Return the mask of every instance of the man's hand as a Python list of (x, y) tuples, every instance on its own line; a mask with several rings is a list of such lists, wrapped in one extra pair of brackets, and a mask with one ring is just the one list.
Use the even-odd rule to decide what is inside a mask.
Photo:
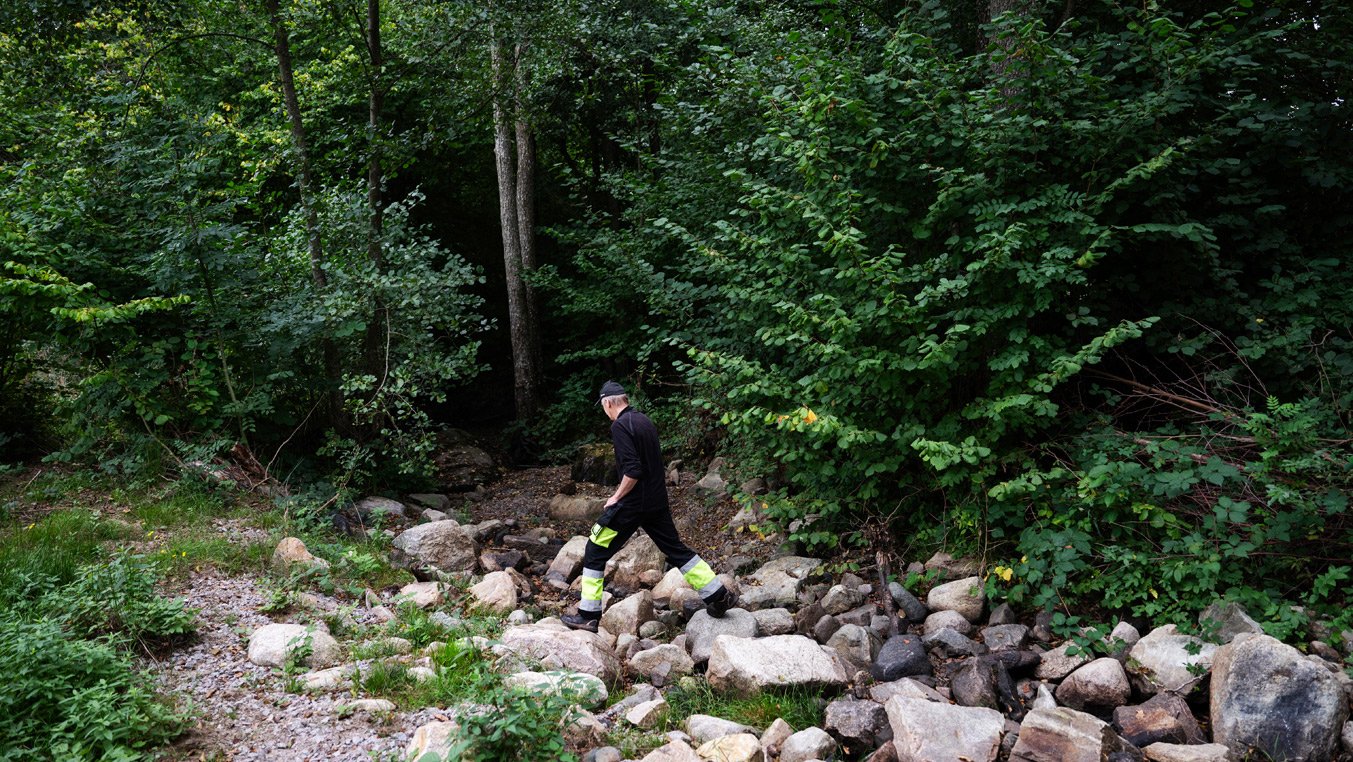
[(613, 495), (608, 498), (604, 508), (608, 508), (617, 503), (634, 488), (638, 484), (638, 480), (625, 474), (621, 479), (620, 483)]

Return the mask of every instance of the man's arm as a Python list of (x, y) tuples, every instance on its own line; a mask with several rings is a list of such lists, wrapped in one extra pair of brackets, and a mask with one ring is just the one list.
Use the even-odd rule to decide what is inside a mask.
[(608, 508), (618, 502), (634, 488), (638, 484), (638, 480), (630, 476), (626, 475), (621, 478), (621, 482), (614, 493), (605, 503), (605, 507)]

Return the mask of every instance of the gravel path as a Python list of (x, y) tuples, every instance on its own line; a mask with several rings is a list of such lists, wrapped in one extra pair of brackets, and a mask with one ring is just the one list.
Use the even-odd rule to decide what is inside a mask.
[[(337, 706), (351, 698), (344, 693), (311, 695), (286, 693), (284, 678), (270, 669), (254, 665), (246, 659), (247, 635), (274, 620), (258, 612), (266, 599), (260, 580), (248, 577), (227, 577), (212, 573), (198, 574), (185, 586), (170, 591), (172, 595), (184, 598), (189, 606), (199, 608), (199, 639), (191, 646), (176, 650), (155, 667), (161, 689), (187, 697), (201, 714), (195, 727), (170, 750), (170, 759), (299, 762), (303, 761), (368, 762), (374, 753), (402, 753), (414, 729), (435, 717), (436, 710), (394, 713), (388, 720), (338, 716)], [(318, 596), (324, 605), (336, 605), (335, 601)]]

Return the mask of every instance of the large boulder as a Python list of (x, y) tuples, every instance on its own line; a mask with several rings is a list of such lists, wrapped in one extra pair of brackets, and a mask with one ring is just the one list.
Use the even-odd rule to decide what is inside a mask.
[(1267, 635), (1242, 633), (1216, 653), (1210, 687), (1213, 740), (1230, 748), (1239, 757), (1254, 755), (1277, 762), (1300, 760), (1314, 762), (1331, 759), (1339, 747), (1341, 730), (1350, 713), (1347, 698), (1337, 679), (1327, 669), (1304, 657), (1295, 649)]
[(449, 429), (437, 434), (433, 457), (435, 477), (443, 490), (455, 492), (470, 491), (491, 481), (497, 475), (493, 458), (476, 445), (468, 433), (455, 429)]
[(606, 498), (577, 495), (560, 495), (553, 497), (548, 506), (548, 514), (551, 520), (559, 522), (593, 522), (602, 514)]
[(411, 565), (423, 568), (430, 568), (449, 573), (472, 572), (477, 568), (479, 548), (471, 529), (451, 520), (447, 520), (414, 526), (404, 531), (395, 538), (392, 545), (409, 559)]
[(1126, 704), (1131, 695), (1131, 688), (1126, 672), (1118, 660), (1106, 656), (1086, 664), (1069, 675), (1056, 689), (1055, 696), (1060, 704), (1079, 710), (1102, 713)]
[(972, 576), (941, 584), (931, 589), (927, 597), (927, 605), (931, 611), (956, 611), (961, 614), (970, 622), (976, 622), (981, 619), (985, 605), (982, 582), (979, 577)]
[(1240, 604), (1232, 601), (1219, 602), (1207, 606), (1199, 615), (1199, 624), (1205, 634), (1210, 634), (1214, 640), (1223, 644), (1231, 642), (1240, 633), (1265, 634), (1262, 626), (1250, 616)]
[(548, 668), (591, 674), (608, 683), (613, 682), (620, 673), (620, 665), (603, 635), (579, 630), (571, 630), (557, 619), (547, 618), (537, 623), (508, 628), (501, 636), (500, 644), (494, 648), (507, 656), (516, 655), (528, 661), (535, 661)]
[(903, 762), (991, 762), (996, 759), (1006, 719), (998, 712), (987, 708), (965, 707), (894, 695), (884, 706), (893, 734), (893, 742), (899, 760)]
[(575, 482), (593, 483), (611, 486), (619, 484), (613, 446), (607, 442), (580, 446), (571, 467), (571, 479)]
[(781, 607), (797, 607), (801, 590), (807, 579), (822, 566), (822, 560), (795, 556), (785, 556), (769, 562), (743, 580), (739, 605), (750, 610)]
[(743, 696), (755, 695), (769, 689), (802, 687), (835, 691), (848, 685), (850, 675), (846, 665), (839, 657), (808, 638), (797, 635), (785, 635), (756, 639), (725, 636), (715, 639), (706, 675), (711, 686), (720, 691)]
[(1156, 629), (1140, 639), (1129, 651), (1129, 658), (1136, 664), (1130, 671), (1133, 684), (1140, 692), (1151, 695), (1165, 691), (1186, 695), (1202, 681), (1210, 668), (1217, 646), (1190, 635), (1180, 633), (1175, 625), (1171, 624)]
[(407, 508), (401, 501), (379, 496), (368, 496), (356, 502), (351, 508), (365, 521), (397, 519), (403, 519), (407, 517)]
[(640, 530), (634, 534), (621, 550), (616, 553), (607, 563), (604, 575), (609, 584), (632, 591), (644, 586), (642, 578), (647, 571), (661, 572), (665, 566), (665, 556), (645, 531)]
[(1022, 721), (1019, 737), (1010, 754), (1010, 762), (1103, 762), (1112, 754), (1136, 749), (1119, 737), (1108, 724), (1089, 714), (1065, 707), (1048, 709), (1033, 709)]
[(721, 618), (714, 618), (703, 610), (697, 612), (691, 617), (686, 630), (686, 647), (695, 663), (701, 663), (710, 659), (717, 638), (723, 635), (740, 638), (755, 638), (758, 634), (758, 625), (752, 613), (741, 609), (732, 609)]
[(292, 658), (312, 669), (320, 669), (337, 664), (341, 660), (342, 652), (341, 647), (327, 631), (296, 624), (269, 624), (258, 629), (250, 636), (247, 652), (248, 661), (261, 666), (282, 667)]

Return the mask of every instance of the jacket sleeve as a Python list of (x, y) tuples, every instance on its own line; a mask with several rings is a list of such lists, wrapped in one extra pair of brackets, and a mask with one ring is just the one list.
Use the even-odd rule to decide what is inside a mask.
[(617, 421), (612, 424), (611, 431), (616, 457), (618, 473), (622, 476), (628, 476), (637, 480), (642, 479), (643, 473), (639, 457), (637, 444), (631, 434)]

